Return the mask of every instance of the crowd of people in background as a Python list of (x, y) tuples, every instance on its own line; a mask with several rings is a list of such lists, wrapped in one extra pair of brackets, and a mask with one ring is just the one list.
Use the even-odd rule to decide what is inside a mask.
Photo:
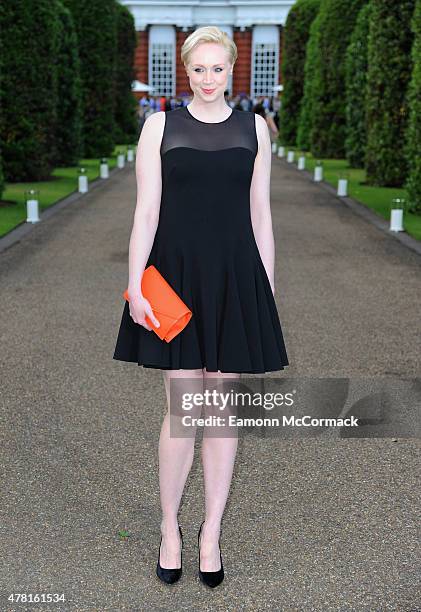
[[(264, 117), (267, 123), (271, 140), (273, 143), (278, 138), (279, 130), (279, 113), (281, 102), (278, 96), (263, 96), (252, 98), (244, 93), (233, 97), (226, 94), (225, 98), (227, 103), (231, 108), (243, 111), (251, 111)], [(147, 117), (154, 112), (170, 110), (189, 104), (191, 100), (191, 96), (185, 95), (177, 97), (153, 96), (146, 94), (139, 101), (138, 113), (140, 132)]]

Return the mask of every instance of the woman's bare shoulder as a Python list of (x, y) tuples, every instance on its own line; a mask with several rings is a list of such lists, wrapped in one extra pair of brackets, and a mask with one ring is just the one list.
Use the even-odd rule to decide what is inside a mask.
[(158, 111), (148, 116), (145, 121), (142, 129), (141, 136), (143, 141), (147, 140), (150, 144), (156, 143), (158, 139), (160, 140), (162, 137), (165, 125), (165, 119), (166, 115), (165, 111)]
[(165, 111), (158, 111), (153, 113), (147, 117), (144, 124), (143, 128), (144, 130), (147, 125), (149, 130), (157, 130), (165, 124), (165, 118), (166, 114)]

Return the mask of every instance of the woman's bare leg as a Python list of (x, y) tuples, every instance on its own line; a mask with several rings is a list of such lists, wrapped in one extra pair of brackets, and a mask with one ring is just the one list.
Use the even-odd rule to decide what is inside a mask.
[[(200, 546), (200, 567), (202, 571), (218, 571), (220, 567), (220, 561), (218, 541), (220, 533), (221, 521), (228, 496), (231, 482), (238, 442), (236, 427), (231, 427), (229, 431), (222, 432), (225, 437), (206, 436), (206, 428), (205, 426), (202, 443), (202, 457), (205, 485), (205, 521), (202, 528)], [(213, 381), (208, 379), (224, 379), (229, 378), (238, 379), (241, 374), (233, 373), (208, 372), (204, 368), (204, 387), (211, 390)], [(224, 388), (224, 393), (228, 392), (228, 388)], [(210, 433), (215, 434), (215, 430)]]
[[(203, 388), (203, 370), (164, 370), (163, 374), (167, 399), (168, 410), (163, 421), (159, 441), (159, 479), (162, 514), (161, 528), (162, 540), (160, 559), (160, 563), (163, 568), (181, 568), (181, 544), (178, 527), (178, 512), (184, 487), (193, 462), (195, 436), (195, 427), (191, 437), (170, 437), (170, 379), (175, 378), (198, 379), (198, 384), (194, 384), (192, 389), (191, 381), (186, 381), (186, 392), (197, 392), (199, 387), (201, 393)], [(172, 402), (171, 408), (172, 414), (175, 408)], [(177, 384), (184, 384), (179, 380)]]

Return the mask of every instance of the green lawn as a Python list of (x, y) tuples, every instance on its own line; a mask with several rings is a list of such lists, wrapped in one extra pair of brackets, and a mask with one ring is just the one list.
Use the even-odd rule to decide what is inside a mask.
[[(323, 180), (337, 188), (339, 176), (339, 172), (348, 172), (348, 192), (349, 196), (371, 209), (389, 222), (390, 220), (390, 206), (392, 199), (397, 197), (404, 198), (407, 202), (407, 194), (405, 190), (400, 188), (381, 187), (369, 186), (364, 184), (366, 176), (364, 169), (357, 169), (349, 168), (347, 160), (329, 159), (322, 159), (323, 167)], [(410, 213), (404, 210), (403, 225), (406, 232), (417, 240), (421, 240), (421, 216)], [(311, 153), (305, 152), (306, 160), (305, 169), (311, 172), (313, 172), (317, 159), (312, 157)], [(286, 152), (291, 149), (295, 151), (295, 164), (298, 159), (300, 150), (293, 147), (285, 147)]]
[[(6, 183), (6, 187), (3, 193), (0, 205), (0, 236), (3, 236), (22, 223), (26, 223), (26, 216), (25, 191), (31, 189), (39, 190), (39, 207), (40, 213), (47, 208), (74, 192), (78, 190), (78, 183), (79, 167), (85, 167), (88, 183), (99, 177), (100, 158), (97, 159), (82, 159), (77, 167), (64, 167), (55, 169), (52, 173), (53, 178), (47, 181), (24, 183)], [(112, 156), (107, 159), (110, 171), (116, 167), (117, 161), (116, 156), (118, 151), (127, 151), (128, 145), (116, 146)]]
[[(7, 184), (3, 193), (2, 202), (0, 206), (0, 236), (4, 235), (20, 224), (26, 222), (25, 191), (31, 188), (39, 190), (39, 198), (40, 212), (78, 189), (78, 167), (84, 166), (89, 182), (99, 177), (99, 159), (83, 159), (77, 167), (59, 168), (53, 171), (52, 175), (54, 179), (47, 181)], [(348, 167), (347, 160), (323, 159), (323, 170), (324, 180), (336, 188), (340, 172), (345, 171), (349, 173), (348, 180), (348, 192), (350, 196), (374, 211), (389, 222), (390, 218), (390, 205), (392, 198), (399, 197), (407, 198), (405, 190), (397, 188), (377, 187), (364, 185), (365, 177), (365, 171), (361, 169), (353, 169)], [(405, 211), (403, 224), (407, 233), (416, 239), (421, 240), (421, 216), (412, 214)], [(116, 146), (113, 156), (108, 159), (110, 171), (116, 166), (116, 156), (117, 150), (127, 150), (127, 145)], [(316, 159), (306, 152), (306, 169), (312, 172), (316, 164)], [(296, 160), (299, 151), (295, 148)]]

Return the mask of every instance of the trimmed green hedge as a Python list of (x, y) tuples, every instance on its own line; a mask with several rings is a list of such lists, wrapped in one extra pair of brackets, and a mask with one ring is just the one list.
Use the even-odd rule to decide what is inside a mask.
[[(2, 104), (0, 104), (0, 199), (1, 199), (5, 186), (2, 157), (3, 154), (2, 149), (2, 143), (1, 139), (2, 127), (1, 127), (3, 120)], [(3, 42), (1, 28), (0, 31), (0, 102), (3, 97), (2, 93), (3, 85)], [(4, 4), (0, 3), (0, 26), (3, 22), (3, 5)]]
[(56, 58), (56, 64), (59, 76), (58, 84), (57, 117), (57, 124), (55, 136), (57, 151), (56, 166), (75, 166), (83, 155), (83, 114), (80, 71), (80, 63), (78, 51), (78, 40), (72, 15), (68, 9), (63, 6), (61, 2), (57, 2), (57, 11), (60, 27), (58, 52)]
[(0, 15), (0, 28), (2, 40), (2, 52), (3, 68), (1, 94), (2, 118), (0, 128), (0, 138), (2, 145), (3, 169), (6, 181), (26, 181), (47, 179), (54, 165), (56, 157), (55, 131), (57, 122), (57, 93), (58, 89), (57, 72), (51, 65), (51, 58), (56, 58), (59, 27), (56, 4), (50, 0), (16, 0), (11, 2), (4, 3)]
[(137, 45), (137, 41), (134, 18), (128, 9), (121, 5), (117, 4), (117, 58), (115, 78), (116, 84), (116, 94), (115, 117), (116, 129), (114, 137), (115, 142), (124, 143), (129, 144), (138, 139), (139, 133), (139, 123), (137, 117), (137, 112), (138, 104), (136, 99), (131, 90), (131, 82), (135, 80), (134, 61), (135, 50)]
[(413, 37), (410, 26), (415, 4), (414, 0), (371, 0), (371, 10), (368, 49), (368, 64), (366, 98), (366, 118), (367, 140), (365, 166), (368, 184), (383, 186), (402, 186), (406, 178), (408, 169), (404, 152), (405, 134), (408, 114), (407, 91), (412, 69), (411, 52)]
[(319, 45), (320, 25), (320, 13), (318, 13), (311, 25), (309, 38), (306, 45), (304, 72), (304, 79), (303, 96), (301, 102), (297, 133), (297, 141), (298, 147), (304, 150), (309, 150), (311, 145), (310, 139), (313, 119), (313, 107), (314, 97), (313, 88), (315, 84), (314, 73), (316, 68), (317, 54), (317, 49)]
[(417, 0), (412, 22), (412, 31), (414, 35), (414, 40), (412, 51), (413, 72), (408, 91), (408, 107), (409, 115), (407, 133), (407, 139), (405, 152), (408, 166), (408, 177), (405, 186), (407, 190), (409, 199), (409, 209), (416, 214), (421, 214), (421, 0)]
[(319, 27), (318, 44), (315, 50), (316, 54), (312, 90), (312, 127), (310, 135), (312, 154), (319, 157), (343, 158), (345, 156), (346, 118), (345, 73), (345, 57), (350, 38), (359, 12), (367, 0), (322, 0), (317, 22)]
[(136, 36), (134, 20), (129, 10), (114, 0), (15, 0), (0, 6), (0, 198), (7, 183), (39, 182), (49, 180), (54, 169), (78, 165), (80, 159), (108, 157), (112, 154), (116, 142), (127, 144), (138, 140), (137, 102), (131, 90), (136, 42)]
[(366, 117), (365, 96), (368, 64), (367, 60), (368, 50), (368, 39), (371, 4), (367, 4), (359, 12), (346, 54), (345, 65), (346, 100), (346, 133), (345, 144), (346, 158), (352, 168), (364, 168), (366, 141)]
[(281, 68), (283, 77), (284, 88), (282, 98), (282, 106), (280, 110), (280, 136), (284, 145), (293, 145), (296, 141), (300, 106), (303, 95), (305, 54), (306, 44), (309, 37), (311, 24), (317, 15), (320, 5), (320, 0), (299, 0), (289, 11), (284, 31), (283, 42), (282, 64)]
[(84, 157), (93, 158), (111, 155), (114, 147), (115, 121), (115, 79), (117, 44), (116, 0), (63, 0), (64, 4), (70, 9), (75, 23), (79, 44), (79, 54), (81, 65), (82, 95), (84, 116), (83, 121)]

